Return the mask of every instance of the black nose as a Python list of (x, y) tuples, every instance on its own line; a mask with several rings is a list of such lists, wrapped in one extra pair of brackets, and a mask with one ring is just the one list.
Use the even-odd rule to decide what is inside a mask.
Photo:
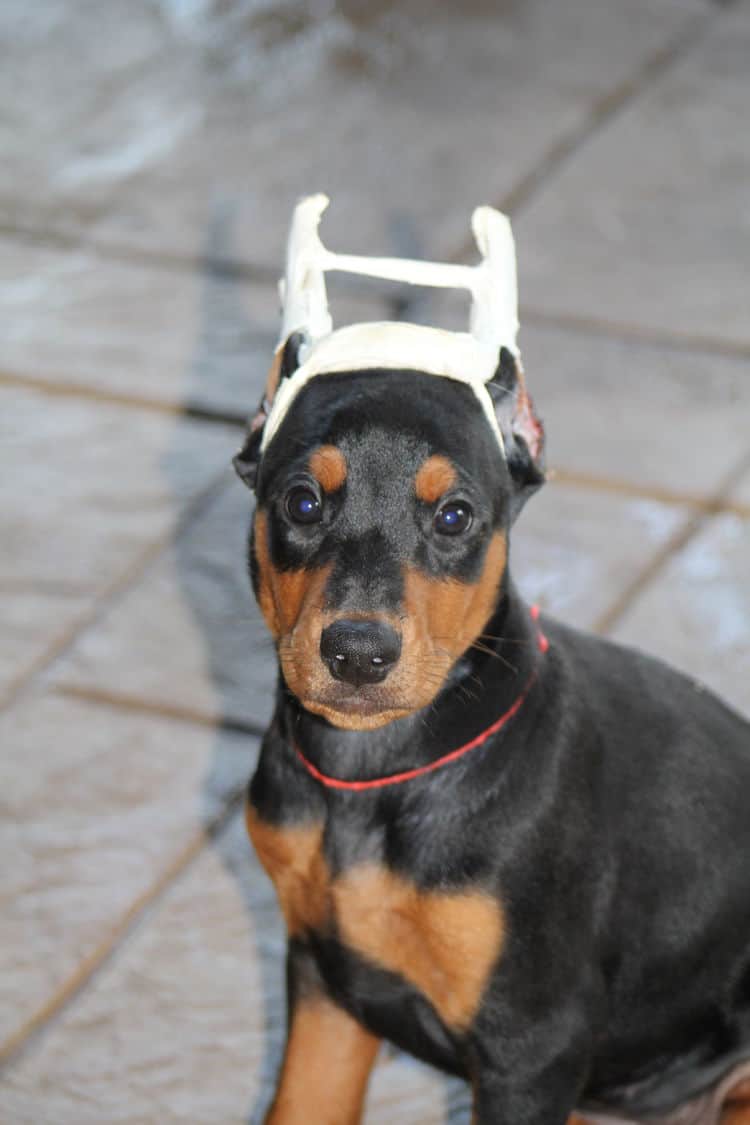
[(374, 683), (382, 681), (399, 658), (401, 649), (401, 637), (388, 625), (378, 621), (341, 618), (323, 630), (320, 643), (321, 656), (329, 668), (333, 677), (357, 686), (364, 683)]

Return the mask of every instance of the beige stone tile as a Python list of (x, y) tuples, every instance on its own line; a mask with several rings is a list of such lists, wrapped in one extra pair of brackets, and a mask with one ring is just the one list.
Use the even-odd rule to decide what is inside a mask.
[(237, 481), (233, 481), (221, 496), (165, 554), (143, 581), (92, 629), (85, 634), (55, 670), (56, 682), (80, 689), (92, 688), (142, 700), (155, 705), (164, 704), (216, 719), (221, 717), (265, 723), (271, 713), (276, 671), (275, 652), (252, 595), (246, 565), (246, 541), (251, 512), (251, 494)]
[(119, 713), (89, 704), (50, 696), (29, 697), (0, 716), (0, 834), (4, 859), (0, 893), (0, 943), (6, 963), (0, 986), (0, 1039), (5, 1040), (26, 1022), (114, 930), (128, 906), (148, 891), (200, 829), (221, 811), (228, 794), (241, 787), (251, 771), (256, 747), (255, 740), (171, 720)]
[(0, 640), (0, 691), (9, 691), (16, 679), (26, 673), (48, 650), (50, 644), (57, 638), (64, 636), (72, 623), (79, 619), (90, 603), (90, 599), (78, 591), (75, 587), (66, 589), (45, 588), (39, 583), (30, 584), (13, 581), (0, 584), (0, 618), (2, 625)]
[(708, 686), (750, 719), (750, 521), (725, 513), (714, 519), (683, 550), (637, 600), (615, 631), (615, 638), (661, 657)]
[(277, 265), (292, 202), (301, 194), (323, 188), (337, 201), (327, 229), (332, 242), (346, 249), (388, 252), (414, 242), (433, 252), (451, 250), (466, 237), (468, 212), (476, 203), (499, 198), (532, 169), (560, 136), (584, 122), (596, 101), (633, 75), (643, 62), (709, 7), (703, 0), (633, 0), (627, 5), (574, 0), (559, 6), (539, 0), (499, 5), (477, 0), (465, 4), (339, 5), (321, 10), (293, 2), (278, 9), (249, 4), (209, 5), (114, 3), (76, 7), (48, 0), (35, 6), (33, 18), (6, 17), (7, 49), (0, 88), (4, 160), (0, 173), (0, 206), (6, 222), (77, 230), (153, 252), (214, 253)]
[[(238, 818), (169, 892), (158, 909), (32, 1051), (10, 1070), (0, 1093), (0, 1111), (6, 1119), (21, 1122), (53, 1121), (58, 1125), (108, 1122), (139, 1125), (185, 1122), (257, 1123), (270, 1098), (283, 1041), (285, 1017), (283, 988), (284, 934), (271, 885), (257, 863)], [(377, 1066), (369, 1095), (365, 1125), (383, 1125), (396, 1119), (406, 1125), (437, 1125), (445, 1120), (445, 1106), (456, 1085), (402, 1056), (385, 1055)]]
[(685, 509), (645, 499), (627, 499), (581, 488), (549, 484), (530, 500), (521, 515), (511, 542), (511, 566), (516, 581), (530, 602), (537, 602), (546, 611), (575, 626), (586, 629), (592, 628), (627, 585), (687, 518)]
[(186, 504), (212, 481), (228, 461), (237, 439), (234, 431), (222, 426), (211, 427), (159, 414), (48, 396), (31, 390), (0, 388), (0, 437), (6, 469), (0, 480), (0, 599), (7, 608), (10, 623), (0, 636), (0, 668), (4, 686), (46, 650), (106, 586), (123, 574), (147, 545), (170, 533)]
[(570, 471), (626, 481), (633, 485), (704, 497), (711, 494), (741, 460), (747, 448), (750, 417), (750, 383), (746, 361), (695, 354), (530, 325), (523, 333), (523, 350), (528, 383), (547, 428), (549, 463)]
[(130, 262), (107, 261), (90, 252), (67, 251), (6, 240), (0, 241), (0, 314), (6, 327), (2, 344), (2, 368), (17, 375), (174, 405), (186, 403), (239, 411), (259, 398), (261, 380), (272, 354), (277, 303), (274, 284), (256, 286), (195, 272), (154, 269)]
[(227, 465), (237, 444), (236, 428), (203, 424), (161, 414), (45, 395), (31, 390), (0, 388), (0, 437), (8, 471), (0, 479), (3, 550), (0, 571), (1, 580), (74, 584), (81, 592), (98, 588), (112, 578), (136, 549), (174, 526), (183, 505)]
[(740, 477), (732, 491), (731, 499), (740, 504), (750, 507), (750, 469)]
[(522, 250), (520, 278), (526, 302), (551, 312), (631, 325), (653, 332), (703, 336), (750, 346), (747, 312), (747, 264), (750, 253), (750, 228), (747, 211), (747, 184), (750, 173), (750, 148), (745, 142), (749, 82), (750, 22), (746, 6), (720, 14), (708, 36), (563, 167), (521, 214), (514, 229)]

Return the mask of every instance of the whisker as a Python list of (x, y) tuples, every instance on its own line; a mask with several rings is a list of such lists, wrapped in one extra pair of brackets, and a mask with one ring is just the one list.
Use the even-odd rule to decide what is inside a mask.
[(459, 683), (457, 687), (463, 698), (463, 702), (467, 705), (474, 702), (478, 702), (480, 698), (479, 694), (472, 692), (464, 683)]
[(499, 636), (486, 633), (481, 633), (477, 636), (483, 639), (502, 643), (503, 644), (512, 644), (524, 646), (530, 646), (536, 643), (534, 639), (520, 638), (512, 638), (503, 636)]
[(518, 668), (515, 666), (503, 656), (495, 650), (476, 641), (469, 646), (482, 653), (499, 661), (516, 675), (518, 674)]

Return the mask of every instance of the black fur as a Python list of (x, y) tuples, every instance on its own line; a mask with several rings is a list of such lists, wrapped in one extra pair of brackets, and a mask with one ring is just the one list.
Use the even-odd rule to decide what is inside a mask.
[[(658, 661), (544, 619), (550, 651), (540, 656), (534, 626), (506, 571), (492, 618), (483, 629), (490, 652), (470, 648), (459, 658), (431, 706), (373, 731), (343, 731), (305, 710), (280, 680), (276, 711), (250, 791), (250, 803), (265, 822), (282, 826), (325, 821), (325, 855), (333, 875), (366, 860), (383, 865), (426, 889), (484, 888), (499, 898), (507, 915), (507, 940), (471, 1027), (463, 1033), (447, 1026), (417, 989), (347, 948), (335, 933), (310, 932), (289, 943), (290, 992), (320, 987), (373, 1031), (437, 1066), (473, 1079), (477, 1125), (562, 1125), (576, 1106), (640, 1116), (669, 1110), (708, 1086), (750, 1050), (750, 725), (711, 694)], [(337, 611), (395, 611), (402, 601), (404, 564), (433, 576), (475, 581), (492, 531), (508, 532), (523, 501), (544, 478), (522, 435), (513, 433), (514, 372), (504, 355), (494, 384), (508, 455), (504, 460), (474, 396), (466, 386), (414, 372), (349, 373), (316, 379), (303, 391), (260, 464), (257, 476), (257, 505), (270, 515), (272, 564), (281, 570), (332, 566), (326, 604)], [(316, 767), (332, 776), (364, 780), (427, 764), (481, 732), (516, 699), (536, 667), (538, 675), (518, 715), (492, 739), (457, 762), (406, 783), (368, 792), (338, 792), (323, 787), (306, 772), (291, 746), (296, 740)], [(432, 513), (413, 496), (414, 472), (424, 458), (437, 451), (459, 466), (458, 492), (476, 513), (469, 534), (443, 543), (430, 534)], [(329, 501), (320, 527), (299, 529), (285, 515), (283, 500), (293, 482), (310, 480), (306, 459), (321, 442), (337, 445), (347, 456), (347, 482)]]

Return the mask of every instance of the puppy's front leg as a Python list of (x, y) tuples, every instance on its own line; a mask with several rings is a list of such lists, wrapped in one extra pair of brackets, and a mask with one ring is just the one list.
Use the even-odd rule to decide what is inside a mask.
[(559, 1092), (540, 1088), (530, 1089), (511, 1087), (506, 1084), (497, 1085), (486, 1079), (475, 1086), (472, 1125), (589, 1125), (584, 1119), (561, 1108), (567, 1099), (559, 1097)]
[(473, 1108), (472, 1125), (589, 1125), (575, 1110), (588, 1068), (588, 1033), (582, 1025), (584, 1013), (562, 1009), (545, 1021), (524, 1022), (520, 1012), (514, 1011), (518, 1027), (518, 1036), (484, 1043), (482, 1052), (473, 1062)]
[(359, 1125), (369, 1077), (378, 1049), (380, 1041), (326, 995), (321, 983), (310, 984), (304, 953), (290, 949), (288, 965), (289, 989), (289, 1024), (287, 1045), (275, 1097), (266, 1119), (267, 1125)]

